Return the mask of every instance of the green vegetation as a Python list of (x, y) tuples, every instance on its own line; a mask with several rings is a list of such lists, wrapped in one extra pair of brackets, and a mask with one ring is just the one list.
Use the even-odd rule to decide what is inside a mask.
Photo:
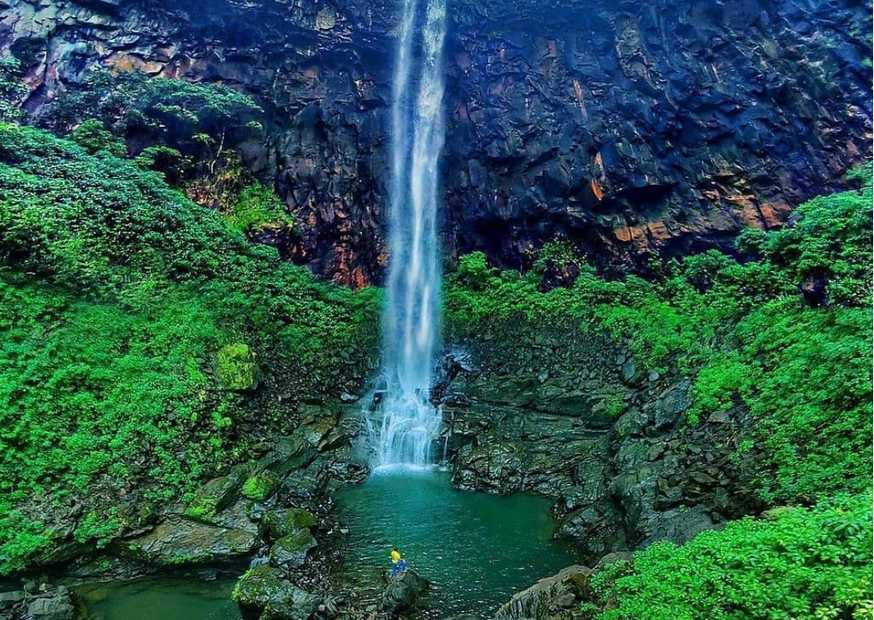
[(125, 157), (127, 149), (124, 141), (113, 135), (99, 120), (91, 118), (85, 121), (76, 127), (70, 134), (70, 139), (75, 142), (92, 155), (102, 151), (116, 157)]
[(227, 390), (249, 390), (255, 387), (257, 379), (257, 366), (250, 347), (243, 343), (234, 343), (226, 345), (219, 350), (217, 357), (217, 370), (219, 381)]
[(293, 228), (295, 220), (285, 212), (283, 204), (273, 191), (261, 184), (256, 182), (244, 188), (241, 192), (238, 199), (234, 205), (232, 213), (226, 215), (226, 219), (232, 228), (242, 233), (268, 225), (275, 225)]
[[(248, 244), (216, 211), (200, 207), (166, 184), (163, 178), (93, 142), (106, 137), (95, 124), (77, 136), (88, 148), (31, 127), (0, 123), (0, 571), (14, 570), (49, 547), (61, 532), (51, 529), (66, 520), (80, 521), (76, 539), (104, 540), (110, 530), (96, 525), (111, 522), (113, 532), (148, 516), (154, 505), (189, 491), (198, 480), (245, 457), (248, 438), (238, 430), (239, 421), (257, 416), (266, 433), (289, 431), (289, 408), (301, 400), (336, 395), (363, 378), (376, 345), (377, 299), (373, 290), (354, 292), (317, 282), (307, 271), (281, 262), (272, 248)], [(247, 396), (223, 388), (227, 379), (235, 390), (254, 373), (254, 360), (269, 360), (267, 377), (285, 404), (282, 411), (270, 411)], [(250, 350), (240, 358), (241, 343)], [(87, 510), (77, 518), (79, 505)]]
[(268, 498), (272, 494), (276, 487), (277, 481), (274, 475), (268, 471), (264, 471), (249, 477), (244, 483), (242, 489), (242, 494), (249, 499), (256, 501), (262, 501)]
[(633, 562), (617, 562), (602, 569), (593, 578), (594, 600), (583, 605), (582, 616), (602, 620), (628, 620), (642, 618), (655, 620), (740, 619), (867, 619), (872, 617), (872, 566), (871, 495), (825, 502), (814, 509), (792, 508), (777, 509), (760, 519), (745, 519), (730, 523), (723, 530), (705, 532), (681, 547), (662, 541), (636, 554)]
[(21, 71), (20, 62), (13, 56), (0, 57), (0, 122), (11, 122), (20, 120), (23, 116), (19, 103), (28, 92), (28, 89), (21, 79)]
[[(670, 365), (695, 376), (690, 424), (740, 404), (748, 409), (756, 422), (744, 446), (756, 452), (758, 493), (766, 503), (811, 502), (840, 491), (859, 492), (870, 487), (871, 455), (870, 283), (872, 190), (869, 170), (853, 174), (861, 189), (816, 198), (798, 208), (799, 223), (773, 232), (748, 231), (739, 241), (757, 259), (743, 264), (715, 250), (662, 266), (663, 278), (653, 283), (633, 276), (621, 281), (604, 281), (586, 266), (573, 287), (538, 292), (540, 272), (500, 272), (489, 267), (481, 252), (461, 257), (456, 273), (450, 276), (445, 294), (448, 329), (454, 339), (473, 337), (519, 321), (536, 326), (575, 322), (583, 329), (605, 330), (629, 341), (640, 364), (663, 372)], [(799, 284), (812, 276), (828, 280), (828, 306), (808, 307), (799, 291)]]
[[(743, 263), (715, 251), (657, 266), (661, 277), (653, 282), (634, 277), (608, 282), (578, 260), (583, 272), (573, 286), (542, 293), (537, 289), (548, 260), (555, 261), (556, 247), (527, 274), (492, 269), (480, 252), (462, 257), (446, 288), (447, 327), (454, 340), (571, 324), (583, 330), (604, 331), (628, 343), (639, 365), (661, 372), (674, 368), (693, 377), (693, 401), (686, 423), (699, 425), (712, 414), (739, 408), (749, 412), (752, 422), (737, 451), (753, 468), (755, 489), (765, 506), (800, 505), (775, 509), (761, 518), (732, 522), (723, 530), (703, 533), (682, 547), (660, 542), (635, 555), (634, 561), (611, 564), (593, 576), (593, 596), (580, 610), (581, 616), (600, 620), (782, 619), (871, 619), (871, 558), (871, 225), (872, 184), (870, 168), (851, 174), (859, 189), (816, 198), (797, 208), (798, 222), (775, 232), (746, 231), (737, 243), (753, 259)], [(825, 284), (826, 296), (802, 295), (802, 285)], [(607, 401), (610, 413), (621, 414), (620, 404)], [(567, 262), (566, 248), (558, 254)]]
[(115, 73), (100, 69), (90, 71), (81, 87), (66, 92), (55, 101), (43, 122), (58, 131), (70, 131), (88, 118), (98, 118), (117, 135), (125, 137), (135, 135), (140, 139), (170, 146), (198, 156), (198, 162), (212, 169), (228, 147), (241, 141), (258, 135), (262, 129), (259, 120), (262, 110), (249, 96), (221, 85), (191, 83), (183, 80), (152, 77), (137, 71)]

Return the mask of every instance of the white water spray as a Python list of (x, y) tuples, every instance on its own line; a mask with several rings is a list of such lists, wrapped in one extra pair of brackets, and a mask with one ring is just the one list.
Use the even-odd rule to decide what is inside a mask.
[(383, 319), (383, 378), (385, 389), (373, 430), (377, 466), (406, 465), (422, 466), (432, 462), (431, 448), (440, 426), (440, 415), (429, 401), (435, 352), (439, 336), (440, 276), (437, 219), (438, 197), (438, 163), (444, 140), (444, 122), (442, 104), (444, 88), (442, 55), (446, 29), (446, 0), (404, 0), (393, 85), (392, 120), (392, 174), (389, 217), (389, 242), (390, 258), (387, 307)]

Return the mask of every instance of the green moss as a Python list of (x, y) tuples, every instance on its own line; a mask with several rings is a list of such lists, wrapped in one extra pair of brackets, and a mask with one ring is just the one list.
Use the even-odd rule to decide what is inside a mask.
[(262, 501), (268, 498), (272, 495), (278, 484), (278, 480), (276, 479), (275, 475), (268, 471), (263, 471), (248, 478), (244, 483), (242, 489), (242, 494), (247, 498), (254, 501)]
[(301, 530), (308, 530), (314, 527), (318, 522), (316, 516), (307, 510), (296, 508), (287, 509), (270, 511), (264, 515), (262, 523), (270, 537), (276, 539), (291, 535)]
[(239, 484), (238, 480), (232, 476), (226, 476), (211, 480), (201, 487), (187, 506), (184, 512), (185, 516), (199, 521), (210, 522), (215, 518), (216, 514), (228, 506), (234, 498)]
[(222, 347), (217, 354), (217, 371), (220, 383), (227, 389), (231, 390), (244, 391), (254, 389), (257, 383), (257, 366), (252, 352), (246, 343), (234, 343)]

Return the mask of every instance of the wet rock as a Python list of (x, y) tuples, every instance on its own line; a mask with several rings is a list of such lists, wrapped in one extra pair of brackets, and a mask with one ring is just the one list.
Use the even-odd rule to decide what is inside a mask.
[(568, 288), (572, 286), (580, 274), (580, 267), (575, 261), (565, 261), (547, 260), (545, 267), (538, 289), (542, 292), (546, 292), (561, 287)]
[(415, 610), (422, 602), (430, 587), (430, 583), (412, 570), (408, 570), (398, 577), (390, 579), (381, 596), (379, 606), (381, 611), (388, 614), (392, 617), (397, 617)]
[(301, 528), (277, 540), (270, 548), (270, 561), (276, 566), (284, 568), (298, 568), (304, 564), (310, 551), (317, 546), (317, 542), (311, 533), (306, 529)]
[(205, 564), (240, 560), (250, 554), (256, 546), (257, 538), (254, 532), (214, 526), (189, 520), (178, 516), (171, 516), (147, 534), (117, 543), (119, 551), (132, 558), (156, 565), (166, 567)]
[(41, 596), (29, 601), (27, 605), (27, 614), (28, 620), (74, 620), (77, 614), (72, 601), (70, 593), (64, 587), (60, 587), (49, 596)]
[(814, 273), (806, 277), (800, 285), (800, 289), (806, 304), (812, 307), (820, 307), (828, 304), (828, 278), (826, 274), (822, 273)]
[(601, 500), (569, 514), (561, 521), (558, 531), (561, 536), (572, 539), (583, 558), (593, 559), (618, 550), (627, 549), (629, 544), (625, 530), (624, 515), (611, 501)]
[(56, 586), (46, 583), (38, 584), (34, 582), (26, 584), (25, 589), (4, 592), (0, 592), (0, 617), (11, 620), (75, 620), (78, 616), (72, 593), (65, 586)]
[(240, 578), (235, 586), (232, 597), (239, 606), (245, 618), (255, 620), (261, 618), (273, 620), (308, 620), (318, 609), (322, 601), (319, 597), (297, 587), (284, 578), (282, 571), (272, 566), (264, 564), (250, 569)]
[(576, 565), (562, 570), (556, 575), (541, 580), (527, 589), (514, 595), (509, 602), (500, 607), (494, 618), (498, 620), (519, 620), (535, 618), (548, 618), (558, 620), (569, 620), (574, 617), (574, 613), (580, 602), (590, 592), (589, 579), (593, 571), (588, 567)]
[(266, 512), (262, 519), (262, 524), (268, 537), (273, 539), (277, 539), (297, 533), (300, 530), (309, 530), (317, 524), (317, 518), (310, 512), (304, 509), (298, 508), (274, 510)]
[(187, 517), (208, 522), (215, 518), (216, 514), (234, 502), (239, 485), (239, 479), (234, 476), (225, 476), (210, 480), (198, 489), (193, 499), (186, 508), (184, 513)]
[(691, 406), (691, 383), (688, 379), (684, 379), (677, 384), (669, 389), (662, 395), (660, 404), (655, 413), (654, 425), (656, 429), (663, 430), (668, 428), (677, 422), (679, 416)]
[(717, 527), (704, 506), (698, 505), (690, 508), (683, 507), (663, 512), (654, 512), (644, 526), (646, 535), (640, 546), (644, 547), (658, 540), (667, 540), (680, 544), (686, 542), (701, 532)]

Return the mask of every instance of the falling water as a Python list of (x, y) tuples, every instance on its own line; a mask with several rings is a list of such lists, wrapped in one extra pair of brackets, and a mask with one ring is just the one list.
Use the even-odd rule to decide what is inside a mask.
[(435, 351), (439, 335), (440, 277), (437, 230), (438, 184), (438, 163), (444, 140), (442, 52), (446, 29), (446, 0), (404, 0), (393, 85), (392, 122), (392, 172), (389, 225), (390, 262), (388, 284), (388, 303), (383, 319), (383, 377), (385, 389), (374, 428), (377, 465), (424, 465), (431, 462), (431, 445), (439, 430), (440, 416), (429, 400)]

